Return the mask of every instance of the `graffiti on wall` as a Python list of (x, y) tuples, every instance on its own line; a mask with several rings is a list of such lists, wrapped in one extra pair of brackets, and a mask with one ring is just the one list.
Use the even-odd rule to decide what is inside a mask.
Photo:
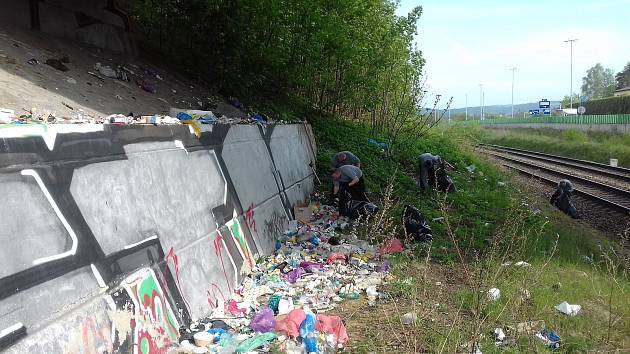
[[(201, 139), (192, 136), (186, 127), (153, 130), (155, 135), (144, 128), (99, 126), (97, 131), (80, 131), (84, 134), (64, 134), (70, 131), (56, 131), (56, 126), (51, 130), (25, 137), (23, 129), (16, 135), (4, 134), (3, 144), (0, 148), (0, 174), (16, 173), (6, 166), (16, 165), (34, 166), (21, 175), (25, 180), (37, 185), (69, 235), (69, 247), (65, 252), (37, 259), (25, 269), (0, 278), (0, 306), (24, 302), (25, 290), (65, 276), (72, 272), (92, 269), (98, 288), (108, 289), (104, 296), (112, 306), (99, 308), (99, 321), (86, 320), (80, 325), (67, 326), (67, 330), (77, 334), (83, 341), (75, 343), (86, 352), (107, 352), (162, 353), (168, 344), (177, 340), (179, 325), (190, 322), (190, 306), (183, 294), (180, 280), (180, 272), (190, 272), (180, 266), (192, 263), (182, 252), (186, 245), (171, 242), (165, 249), (157, 235), (124, 247), (104, 249), (86, 221), (85, 213), (69, 191), (74, 171), (88, 164), (126, 159), (125, 145), (137, 143), (178, 140), (185, 149), (202, 149), (215, 152), (218, 160), (217, 166), (225, 166), (220, 149), (213, 148), (221, 145), (229, 129), (216, 126), (214, 132), (204, 133)], [(287, 216), (275, 211), (267, 221), (256, 224), (253, 203), (247, 209), (235, 198), (223, 199), (224, 207), (233, 215), (210, 240), (215, 251), (205, 252), (203, 256), (220, 266), (218, 284), (211, 282), (200, 288), (194, 302), (191, 293), (189, 298), (196, 310), (205, 305), (206, 299), (211, 310), (225, 301), (236, 286), (239, 274), (235, 260), (250, 268), (255, 265), (253, 250), (258, 250), (256, 242), (263, 237), (273, 239), (285, 231)], [(47, 318), (55, 322), (63, 315), (85, 311), (73, 305), (62, 308), (51, 302), (50, 313), (33, 314), (22, 311), (19, 320), (25, 323), (14, 332), (21, 334), (0, 343), (0, 350), (16, 344), (23, 336), (37, 336), (26, 332), (32, 327), (41, 324), (42, 319)], [(228, 171), (220, 167), (227, 178), (226, 185), (232, 185)], [(233, 266), (235, 277), (231, 278), (228, 260)], [(120, 315), (118, 319), (108, 317), (109, 311)], [(59, 341), (60, 346), (71, 351), (66, 342)], [(31, 341), (23, 341), (19, 346), (25, 349)], [(237, 217), (239, 211), (243, 211), (243, 219), (239, 221)], [(38, 165), (53, 165), (45, 170)], [(225, 278), (228, 285), (226, 289), (221, 278)], [(186, 273), (182, 281), (190, 280)], [(213, 252), (220, 262), (214, 261)], [(178, 245), (176, 251), (170, 244)]]
[[(236, 244), (240, 254), (246, 261), (243, 265), (248, 265), (250, 269), (254, 267), (255, 263), (254, 257), (251, 251), (244, 234), (242, 231), (240, 224), (236, 216), (225, 224), (228, 229)], [(247, 270), (246, 273), (250, 273)]]
[(256, 222), (254, 218), (255, 213), (254, 209), (254, 205), (252, 202), (248, 208), (245, 213), (244, 217), (245, 217), (246, 224), (253, 232), (257, 233)]
[(269, 219), (265, 220), (264, 231), (264, 236), (269, 240), (275, 241), (276, 239), (286, 231), (288, 223), (288, 219), (286, 215), (280, 213), (276, 210), (274, 210)]
[(170, 344), (177, 341), (179, 334), (179, 324), (162, 288), (159, 283), (154, 271), (148, 267), (137, 271), (125, 279), (122, 286), (131, 302), (133, 316), (131, 326), (133, 333), (133, 354), (165, 353)]

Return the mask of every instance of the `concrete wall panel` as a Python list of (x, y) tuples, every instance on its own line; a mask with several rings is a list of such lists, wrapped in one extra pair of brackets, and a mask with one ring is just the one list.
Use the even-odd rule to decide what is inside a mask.
[[(0, 130), (0, 190), (9, 209), (0, 214), (0, 240), (4, 244), (0, 261), (0, 334), (0, 349), (10, 352), (83, 353), (138, 352), (138, 341), (149, 340), (150, 352), (159, 352), (177, 337), (177, 328), (195, 318), (205, 317), (230, 297), (242, 273), (254, 266), (255, 253), (269, 254), (274, 248), (276, 239), (286, 230), (293, 202), (306, 199), (313, 187), (312, 174), (308, 165), (314, 152), (305, 144), (310, 137), (307, 126), (213, 126), (197, 138), (185, 126), (107, 126), (42, 129), (32, 126)], [(159, 308), (166, 312), (158, 322), (146, 314)], [(143, 302), (142, 289), (150, 289), (152, 303)], [(151, 334), (158, 333), (165, 338), (151, 338)], [(284, 187), (280, 177), (292, 185)]]

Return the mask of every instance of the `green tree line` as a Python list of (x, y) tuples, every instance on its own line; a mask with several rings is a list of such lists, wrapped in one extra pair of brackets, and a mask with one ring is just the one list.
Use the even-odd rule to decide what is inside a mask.
[(391, 133), (417, 118), (424, 92), (422, 71), (424, 64), (422, 53), (412, 44), (422, 9), (416, 6), (407, 16), (395, 16), (397, 2), (382, 0), (347, 0), (341, 1), (319, 0), (132, 0), (133, 29), (138, 35), (143, 52), (157, 55), (200, 79), (217, 86), (224, 95), (238, 95), (245, 98), (260, 97), (297, 102), (325, 113), (369, 122), (374, 129)]

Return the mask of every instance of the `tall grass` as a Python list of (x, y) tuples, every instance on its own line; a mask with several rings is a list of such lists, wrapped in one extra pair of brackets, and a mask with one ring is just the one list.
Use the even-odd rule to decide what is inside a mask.
[(529, 129), (514, 129), (506, 130), (473, 128), (481, 142), (531, 150), (604, 163), (608, 164), (611, 158), (618, 159), (620, 166), (630, 167), (630, 134), (623, 134), (591, 131), (587, 132), (575, 130)]

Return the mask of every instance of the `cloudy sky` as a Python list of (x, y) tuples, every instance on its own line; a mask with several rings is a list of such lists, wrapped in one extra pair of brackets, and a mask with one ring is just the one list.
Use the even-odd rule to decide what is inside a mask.
[(630, 0), (526, 0), (402, 0), (397, 14), (404, 15), (415, 6), (422, 5), (423, 13), (418, 25), (416, 41), (426, 60), (427, 79), (431, 92), (453, 97), (453, 108), (465, 107), (467, 93), (469, 106), (479, 106), (479, 83), (483, 84), (486, 105), (511, 103), (511, 67), (517, 67), (515, 74), (515, 103), (535, 102), (543, 98), (559, 100), (570, 92), (570, 54), (569, 43), (563, 42), (570, 38), (578, 38), (573, 47), (573, 91), (579, 93), (582, 79), (587, 69), (599, 62), (605, 67), (618, 72), (630, 59)]

